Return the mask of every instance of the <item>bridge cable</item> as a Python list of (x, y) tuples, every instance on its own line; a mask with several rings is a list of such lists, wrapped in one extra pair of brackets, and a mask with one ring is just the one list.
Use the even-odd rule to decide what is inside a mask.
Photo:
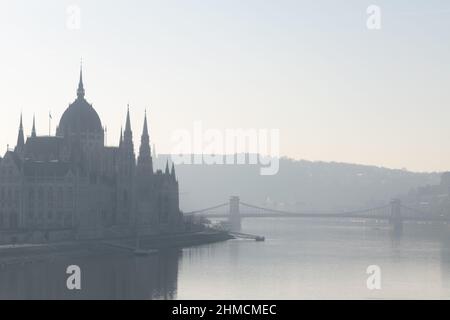
[(370, 208), (366, 209), (350, 211), (345, 212), (333, 213), (312, 213), (314, 212), (306, 213), (299, 213), (279, 210), (266, 208), (242, 202), (239, 203), (242, 205), (251, 208), (276, 213), (282, 214), (297, 215), (312, 215), (316, 214), (319, 215), (333, 215), (337, 216), (346, 215), (354, 215), (385, 209), (389, 207), (389, 205), (385, 205), (383, 206)]
[(190, 212), (184, 213), (184, 215), (192, 215), (197, 213), (201, 213), (203, 212), (212, 210), (227, 206), (230, 204), (228, 203), (229, 202), (214, 206), (199, 210), (192, 211)]

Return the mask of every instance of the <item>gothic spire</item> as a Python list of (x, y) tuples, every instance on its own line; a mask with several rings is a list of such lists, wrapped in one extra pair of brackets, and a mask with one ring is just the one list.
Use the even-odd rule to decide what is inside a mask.
[(17, 143), (16, 150), (20, 150), (19, 151), (23, 150), (24, 144), (24, 137), (23, 128), (22, 115), (21, 113), (20, 119), (19, 130)]
[(130, 116), (130, 111), (129, 106), (128, 104), (127, 109), (126, 123), (125, 125), (124, 136), (123, 138), (125, 143), (131, 142), (132, 144), (132, 134)]
[(129, 105), (127, 105), (127, 113), (125, 129), (125, 135), (127, 132), (131, 133), (131, 127), (130, 114)]
[(170, 174), (169, 169), (168, 159), (167, 161), (166, 159), (166, 163), (165, 174), (168, 175)]
[(174, 180), (176, 179), (175, 168), (174, 164), (172, 161), (171, 175)]
[(33, 115), (33, 123), (32, 128), (31, 137), (34, 138), (36, 137), (36, 133), (35, 120), (35, 115)]
[(146, 136), (148, 137), (149, 135), (148, 131), (147, 118), (147, 114), (145, 110), (144, 121), (143, 131), (142, 135), (143, 137)]
[(127, 151), (127, 153), (132, 154), (134, 158), (134, 153), (133, 136), (131, 128), (130, 114), (129, 107), (128, 105), (127, 113), (125, 129), (123, 135), (123, 140), (122, 144)]
[(141, 138), (141, 143), (139, 151), (138, 161), (138, 165), (144, 165), (149, 167), (149, 172), (153, 173), (153, 170), (151, 153), (149, 137), (148, 129), (147, 118), (146, 112), (145, 111), (143, 130)]
[(78, 87), (77, 93), (77, 97), (80, 99), (83, 99), (85, 95), (85, 92), (83, 84), (82, 71), (82, 65), (81, 63), (80, 70), (80, 75)]

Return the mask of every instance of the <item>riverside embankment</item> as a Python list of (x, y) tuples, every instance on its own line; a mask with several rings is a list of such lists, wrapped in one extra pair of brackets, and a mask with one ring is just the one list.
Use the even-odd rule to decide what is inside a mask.
[[(63, 255), (81, 255), (119, 253), (128, 254), (132, 254), (137, 242), (135, 238), (125, 238), (121, 239), (103, 239), (84, 241), (83, 240), (67, 242), (38, 244), (29, 244), (7, 245), (0, 246), (0, 265), (21, 262), (31, 261), (38, 259)], [(169, 248), (181, 248), (201, 245), (229, 240), (233, 238), (229, 233), (225, 232), (210, 230), (205, 231), (191, 232), (145, 236), (140, 237), (138, 242), (140, 248), (157, 250)]]

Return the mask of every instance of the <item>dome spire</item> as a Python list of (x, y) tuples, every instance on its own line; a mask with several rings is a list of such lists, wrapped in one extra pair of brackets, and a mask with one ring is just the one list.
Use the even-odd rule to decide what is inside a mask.
[(85, 92), (83, 84), (82, 71), (82, 62), (81, 60), (80, 67), (80, 75), (78, 87), (77, 93), (77, 97), (80, 99), (83, 99), (85, 95)]

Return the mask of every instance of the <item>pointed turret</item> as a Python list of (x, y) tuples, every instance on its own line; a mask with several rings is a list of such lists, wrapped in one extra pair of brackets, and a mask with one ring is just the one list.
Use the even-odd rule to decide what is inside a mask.
[(83, 82), (82, 73), (82, 64), (80, 67), (80, 75), (78, 87), (77, 92), (77, 97), (80, 99), (84, 99), (85, 93)]
[(122, 145), (124, 151), (129, 154), (132, 155), (132, 158), (135, 159), (134, 151), (133, 136), (131, 128), (130, 114), (129, 107), (128, 105), (127, 113), (125, 129), (123, 134), (123, 138)]
[(166, 160), (166, 163), (165, 174), (168, 175), (170, 174), (168, 160)]
[(143, 128), (143, 132), (142, 133), (138, 159), (138, 165), (140, 166), (144, 166), (149, 167), (144, 170), (152, 174), (153, 172), (152, 160), (149, 136), (147, 119), (147, 115), (145, 111)]
[(34, 138), (36, 137), (36, 133), (35, 120), (35, 115), (33, 115), (33, 121), (32, 128), (31, 137)]
[(23, 150), (25, 142), (24, 141), (23, 124), (22, 117), (22, 113), (20, 117), (19, 131), (18, 135), (17, 144), (15, 150), (20, 152)]
[(147, 117), (147, 113), (145, 109), (144, 120), (143, 131), (142, 136), (146, 136), (148, 137), (149, 135), (148, 130)]
[(131, 126), (130, 115), (129, 104), (127, 107), (127, 111), (126, 122), (124, 134), (124, 140), (125, 142), (132, 141), (132, 133)]
[(176, 180), (175, 167), (173, 162), (172, 161), (171, 175), (174, 180)]
[(131, 131), (130, 115), (129, 106), (128, 104), (127, 106), (127, 113), (126, 122), (125, 131)]

